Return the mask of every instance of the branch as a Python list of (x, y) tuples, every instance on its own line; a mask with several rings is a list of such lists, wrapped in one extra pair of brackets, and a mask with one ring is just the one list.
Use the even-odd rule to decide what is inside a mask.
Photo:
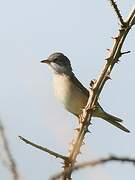
[(19, 180), (20, 179), (16, 164), (11, 152), (11, 149), (10, 151), (8, 140), (5, 134), (5, 132), (1, 119), (0, 121), (0, 134), (3, 141), (4, 149), (5, 151), (9, 162), (8, 167), (10, 170), (12, 174), (14, 180)]
[(20, 139), (26, 143), (36, 148), (48, 153), (49, 154), (56, 157), (57, 158), (59, 158), (65, 161), (68, 161), (68, 158), (67, 157), (57, 153), (48, 149), (44, 147), (34, 143), (21, 136), (19, 136)]
[[(101, 158), (97, 160), (90, 161), (78, 164), (79, 165), (75, 165), (71, 170), (70, 168), (70, 171), (74, 172), (72, 171), (76, 171), (83, 168), (90, 167), (95, 167), (95, 166), (103, 164), (114, 161), (116, 162), (120, 162), (124, 163), (122, 162), (127, 162), (132, 164), (135, 165), (135, 159), (130, 158), (126, 157), (122, 157), (110, 156), (111, 157)], [(58, 179), (65, 174), (69, 174), (70, 172), (69, 173), (69, 168), (67, 171), (63, 171), (55, 175), (50, 179), (52, 180), (56, 180)]]
[[(127, 19), (126, 23), (130, 24), (130, 25), (130, 26), (135, 25), (135, 5), (134, 5)], [(131, 24), (129, 23), (133, 23)]]
[(115, 1), (113, 0), (109, 0), (111, 4), (111, 5), (113, 8), (121, 24), (121, 25), (125, 26), (125, 23), (119, 9)]
[(102, 89), (103, 89), (105, 83), (109, 78), (112, 70), (114, 66), (122, 55), (121, 51), (122, 47), (123, 44), (128, 33), (135, 22), (135, 9), (133, 9), (133, 10), (130, 17), (128, 19), (125, 26), (121, 26), (121, 27), (118, 33), (117, 37), (114, 38), (114, 42), (112, 48), (110, 49), (108, 57), (106, 58), (106, 62), (97, 80), (98, 81), (95, 81), (89, 91), (90, 91), (90, 95), (86, 106), (83, 111), (80, 121), (81, 121), (80, 126), (78, 131), (78, 135), (77, 135), (72, 148), (69, 155), (69, 162), (71, 163), (66, 163), (64, 167), (64, 171), (68, 171), (68, 173), (63, 175), (63, 180), (67, 180), (71, 179), (72, 170), (76, 161), (77, 157), (80, 152), (80, 149), (83, 143), (83, 141), (87, 132), (89, 132), (88, 129), (88, 128), (91, 123), (91, 119), (93, 112), (96, 107), (96, 105), (97, 101)]

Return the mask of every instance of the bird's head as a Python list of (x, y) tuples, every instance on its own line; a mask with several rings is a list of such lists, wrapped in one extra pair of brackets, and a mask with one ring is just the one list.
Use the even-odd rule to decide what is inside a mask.
[(71, 74), (72, 73), (72, 69), (70, 61), (63, 53), (56, 52), (58, 53), (54, 53), (49, 56), (46, 60), (42, 60), (41, 63), (45, 63), (49, 65), (53, 70), (55, 73), (63, 74), (63, 73), (67, 74)]

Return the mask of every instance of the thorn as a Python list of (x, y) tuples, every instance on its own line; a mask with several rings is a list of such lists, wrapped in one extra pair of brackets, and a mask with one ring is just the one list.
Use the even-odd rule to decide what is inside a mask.
[(110, 37), (114, 40), (115, 40), (119, 37)]
[(104, 60), (108, 61), (110, 60), (110, 57), (109, 57)]
[(125, 30), (122, 28), (118, 30), (120, 31), (119, 32), (121, 33)]
[(121, 56), (122, 55), (132, 52), (130, 51), (124, 51), (126, 52), (121, 52)]
[(119, 64), (120, 60), (117, 60), (116, 63)]
[(109, 74), (108, 76), (107, 74), (106, 79), (107, 80), (112, 80)]
[(61, 167), (64, 167), (64, 162), (60, 162), (63, 166)]
[(80, 131), (80, 128), (75, 128), (74, 130), (78, 132)]
[(93, 79), (92, 81), (91, 79), (90, 86), (92, 89), (95, 83), (96, 83), (96, 79)]
[(85, 142), (82, 142), (82, 145), (85, 145)]
[(73, 146), (74, 146), (74, 142), (72, 141), (70, 145)]
[(89, 125), (92, 125), (91, 121), (90, 123), (89, 121)]
[(107, 51), (111, 52), (110, 51), (112, 50), (108, 48)]
[(87, 128), (86, 133), (91, 133)]

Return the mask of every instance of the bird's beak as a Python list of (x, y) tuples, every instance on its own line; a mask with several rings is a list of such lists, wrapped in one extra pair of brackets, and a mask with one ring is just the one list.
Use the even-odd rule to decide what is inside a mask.
[(50, 64), (50, 61), (47, 59), (43, 60), (40, 62), (43, 63)]

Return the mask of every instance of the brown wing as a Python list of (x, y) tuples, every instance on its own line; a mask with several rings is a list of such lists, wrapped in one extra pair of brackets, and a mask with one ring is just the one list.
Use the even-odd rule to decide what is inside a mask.
[[(89, 96), (89, 92), (82, 84), (75, 76), (74, 74), (71, 76), (70, 77), (71, 81), (84, 93), (88, 98)], [(104, 110), (103, 109), (97, 101), (97, 105), (103, 112)]]
[(74, 73), (71, 77), (70, 75), (70, 80), (84, 93), (88, 98), (89, 96), (89, 92), (82, 84), (75, 76)]

